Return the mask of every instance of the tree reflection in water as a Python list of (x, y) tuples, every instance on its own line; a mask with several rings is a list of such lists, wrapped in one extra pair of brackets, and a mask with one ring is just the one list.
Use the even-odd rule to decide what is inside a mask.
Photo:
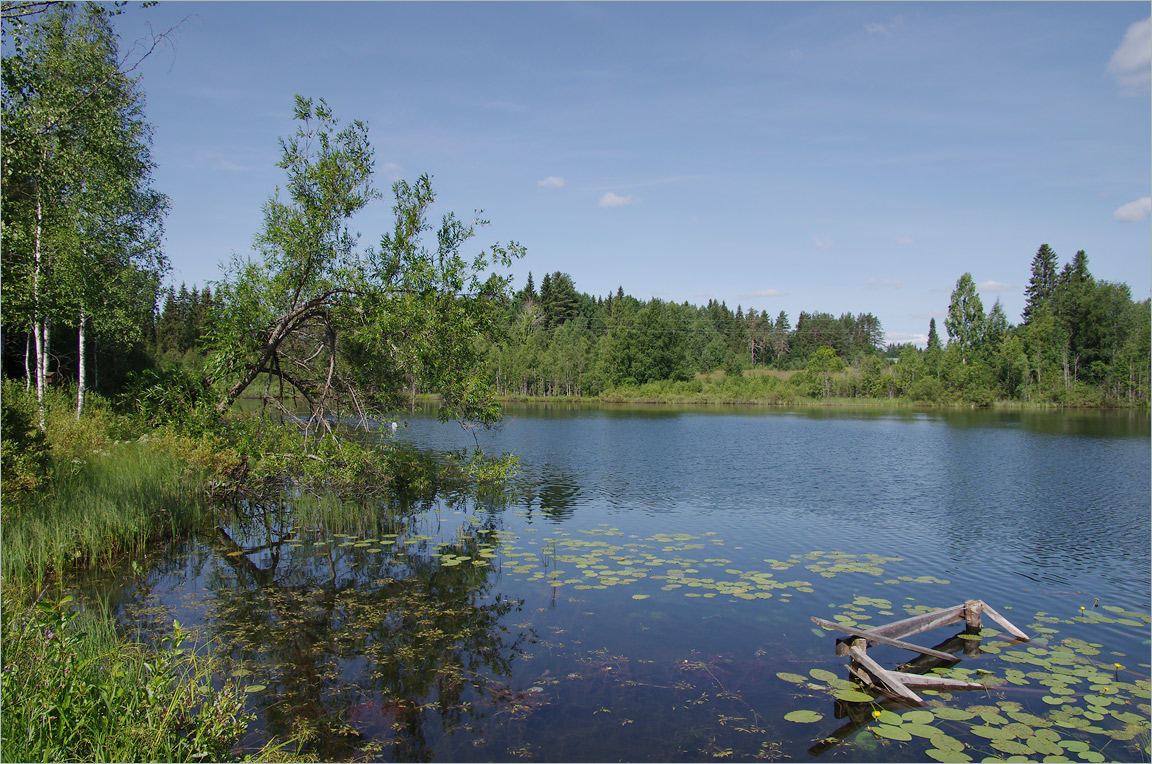
[[(534, 636), (529, 632), (510, 633), (501, 620), (524, 604), (492, 593), (494, 570), (481, 555), (500, 544), (493, 513), (421, 535), (419, 523), (430, 497), (424, 497), (420, 507), (328, 505), (312, 512), (299, 512), (300, 506), (266, 503), (239, 506), (229, 528), (217, 528), (216, 550), (221, 561), (205, 578), (206, 629), (250, 684), (267, 686), (257, 697), (267, 701), (249, 742), (294, 737), (325, 760), (369, 755), (405, 761), (427, 761), (433, 757), (436, 739), (468, 727), (511, 696), (505, 680), (521, 647)], [(444, 564), (448, 554), (470, 557), (466, 562)], [(458, 495), (447, 502), (458, 505), (466, 499)]]

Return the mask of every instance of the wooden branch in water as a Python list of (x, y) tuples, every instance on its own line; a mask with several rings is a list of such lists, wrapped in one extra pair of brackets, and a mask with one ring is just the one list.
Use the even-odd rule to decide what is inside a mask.
[(888, 672), (906, 686), (949, 687), (959, 689), (986, 689), (985, 685), (979, 683), (927, 675), (914, 674), (896, 671)]
[(1024, 641), (1031, 641), (1031, 638), (1015, 626), (986, 603), (982, 603), (982, 611), (1003, 627), (1010, 633), (1017, 638)]
[(964, 618), (964, 605), (959, 605), (905, 619), (871, 629), (868, 638), (872, 639), (874, 635), (892, 638), (904, 637), (930, 630), (938, 627)]
[(875, 682), (896, 695), (918, 705), (923, 703), (922, 699), (906, 687), (897, 676), (885, 669), (867, 655), (865, 651), (853, 645), (850, 649), (850, 654), (853, 659), (871, 674)]
[[(950, 654), (906, 642), (876, 633), (877, 630), (865, 630), (849, 627), (813, 616), (811, 620), (818, 625), (829, 630), (836, 630), (859, 637), (863, 637), (869, 641), (902, 648), (921, 653), (943, 660), (954, 662), (960, 659)], [(846, 646), (842, 643), (837, 645), (837, 654), (847, 654)]]

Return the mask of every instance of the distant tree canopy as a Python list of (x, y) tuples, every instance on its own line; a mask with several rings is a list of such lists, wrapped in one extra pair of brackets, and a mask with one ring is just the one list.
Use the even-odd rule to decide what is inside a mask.
[(905, 397), (928, 402), (966, 401), (981, 404), (1001, 399), (1097, 405), (1147, 403), (1149, 302), (1133, 303), (1126, 285), (1094, 281), (1082, 250), (1060, 271), (1052, 248), (1043, 246), (1034, 261), (1035, 279), (1028, 292), (1030, 322), (1011, 326), (999, 299), (986, 313), (971, 274), (963, 274), (955, 286), (945, 323), (949, 343), (943, 343), (933, 318), (929, 323), (927, 347), (884, 345), (882, 325), (875, 315), (800, 311), (793, 328), (785, 312), (776, 315), (714, 301), (698, 306), (635, 299), (620, 288), (603, 298), (577, 292), (570, 276), (557, 271), (544, 276), (538, 295), (530, 273), (526, 285), (506, 302), (504, 313), (506, 330), (500, 339), (483, 343), (489, 378), (499, 393), (521, 395), (592, 395), (651, 382), (685, 380), (693, 374), (723, 370), (727, 376), (740, 376), (748, 369), (802, 370), (807, 376), (797, 390), (816, 396)]
[(119, 55), (110, 20), (118, 5), (3, 1), (2, 238), (0, 320), (5, 375), (21, 377), (41, 395), (49, 379), (75, 379), (79, 417), (88, 380), (115, 393), (133, 370), (179, 368), (185, 397), (213, 396), (216, 411), (225, 411), (239, 396), (256, 397), (295, 415), (302, 404), (314, 429), (348, 417), (366, 421), (420, 391), (442, 395), (442, 416), (490, 422), (498, 416), (495, 395), (578, 396), (660, 383), (692, 386), (694, 374), (722, 372), (725, 384), (788, 376), (791, 395), (904, 398), (920, 401), (985, 404), (1002, 399), (1064, 404), (1148, 405), (1150, 301), (1134, 302), (1128, 285), (1095, 279), (1083, 249), (1064, 264), (1046, 243), (1033, 256), (1020, 325), (1012, 326), (999, 300), (986, 312), (969, 272), (958, 279), (944, 322), (947, 345), (931, 319), (925, 347), (885, 345), (882, 324), (873, 313), (802, 311), (794, 317), (710, 300), (704, 305), (637, 299), (620, 288), (602, 297), (580, 292), (569, 273), (553, 271), (513, 292), (505, 269), (524, 252), (515, 242), (476, 250), (472, 241), (487, 221), (444, 214), (437, 225), (428, 222), (435, 200), (429, 177), (393, 185), (393, 227), (365, 249), (349, 225), (354, 214), (383, 197), (372, 182), (375, 159), (365, 124), (339, 122), (324, 101), (296, 98), (297, 132), (280, 140), (284, 187), (269, 198), (251, 256), (235, 257), (217, 282), (160, 290), (168, 265), (160, 245), (167, 198), (152, 187), (151, 129), (143, 115), (143, 94)]

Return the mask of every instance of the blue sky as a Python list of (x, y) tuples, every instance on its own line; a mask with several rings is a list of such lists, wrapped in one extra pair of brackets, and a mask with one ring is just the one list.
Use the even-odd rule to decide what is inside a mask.
[(154, 8), (129, 7), (117, 21), (123, 53), (147, 32), (179, 24), (172, 46), (157, 49), (139, 68), (154, 132), (155, 186), (173, 200), (165, 234), (174, 283), (203, 284), (220, 276), (219, 263), (249, 251), (266, 200), (283, 180), (276, 138), (291, 133), (294, 94), (325, 99), (340, 119), (367, 121), (377, 160), (377, 184), (387, 197), (354, 221), (368, 246), (390, 227), (389, 187), (394, 180), (432, 174), (440, 212), (482, 209), (492, 222), (476, 243), (517, 240), (529, 253), (514, 269), (518, 288), (526, 275), (565, 270), (581, 291), (603, 296), (620, 286), (635, 296), (701, 304), (713, 299), (797, 318), (800, 311), (871, 312), (881, 320), (889, 341), (924, 343), (931, 316), (941, 326), (956, 279), (971, 271), (987, 309), (999, 296), (1011, 321), (1019, 321), (1032, 255), (1045, 242), (1065, 261), (1084, 248), (1096, 278), (1128, 282), (1136, 299), (1148, 298), (1152, 282), (1150, 49), (1148, 3), (831, 3), (589, 3), (165, 2)]

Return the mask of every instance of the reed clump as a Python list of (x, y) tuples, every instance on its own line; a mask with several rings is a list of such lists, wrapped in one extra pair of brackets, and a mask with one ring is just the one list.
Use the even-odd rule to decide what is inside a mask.
[(46, 430), (40, 432), (34, 396), (8, 381), (2, 391), (3, 423), (3, 470), (2, 535), (0, 539), (0, 573), (6, 588), (40, 591), (50, 576), (62, 577), (65, 572), (108, 563), (122, 555), (140, 553), (152, 539), (184, 533), (204, 523), (211, 511), (207, 493), (214, 467), (196, 456), (197, 445), (170, 434), (156, 433), (137, 419), (115, 412), (105, 399), (91, 395), (84, 416), (77, 421), (73, 400), (66, 391), (51, 391), (46, 402)]

